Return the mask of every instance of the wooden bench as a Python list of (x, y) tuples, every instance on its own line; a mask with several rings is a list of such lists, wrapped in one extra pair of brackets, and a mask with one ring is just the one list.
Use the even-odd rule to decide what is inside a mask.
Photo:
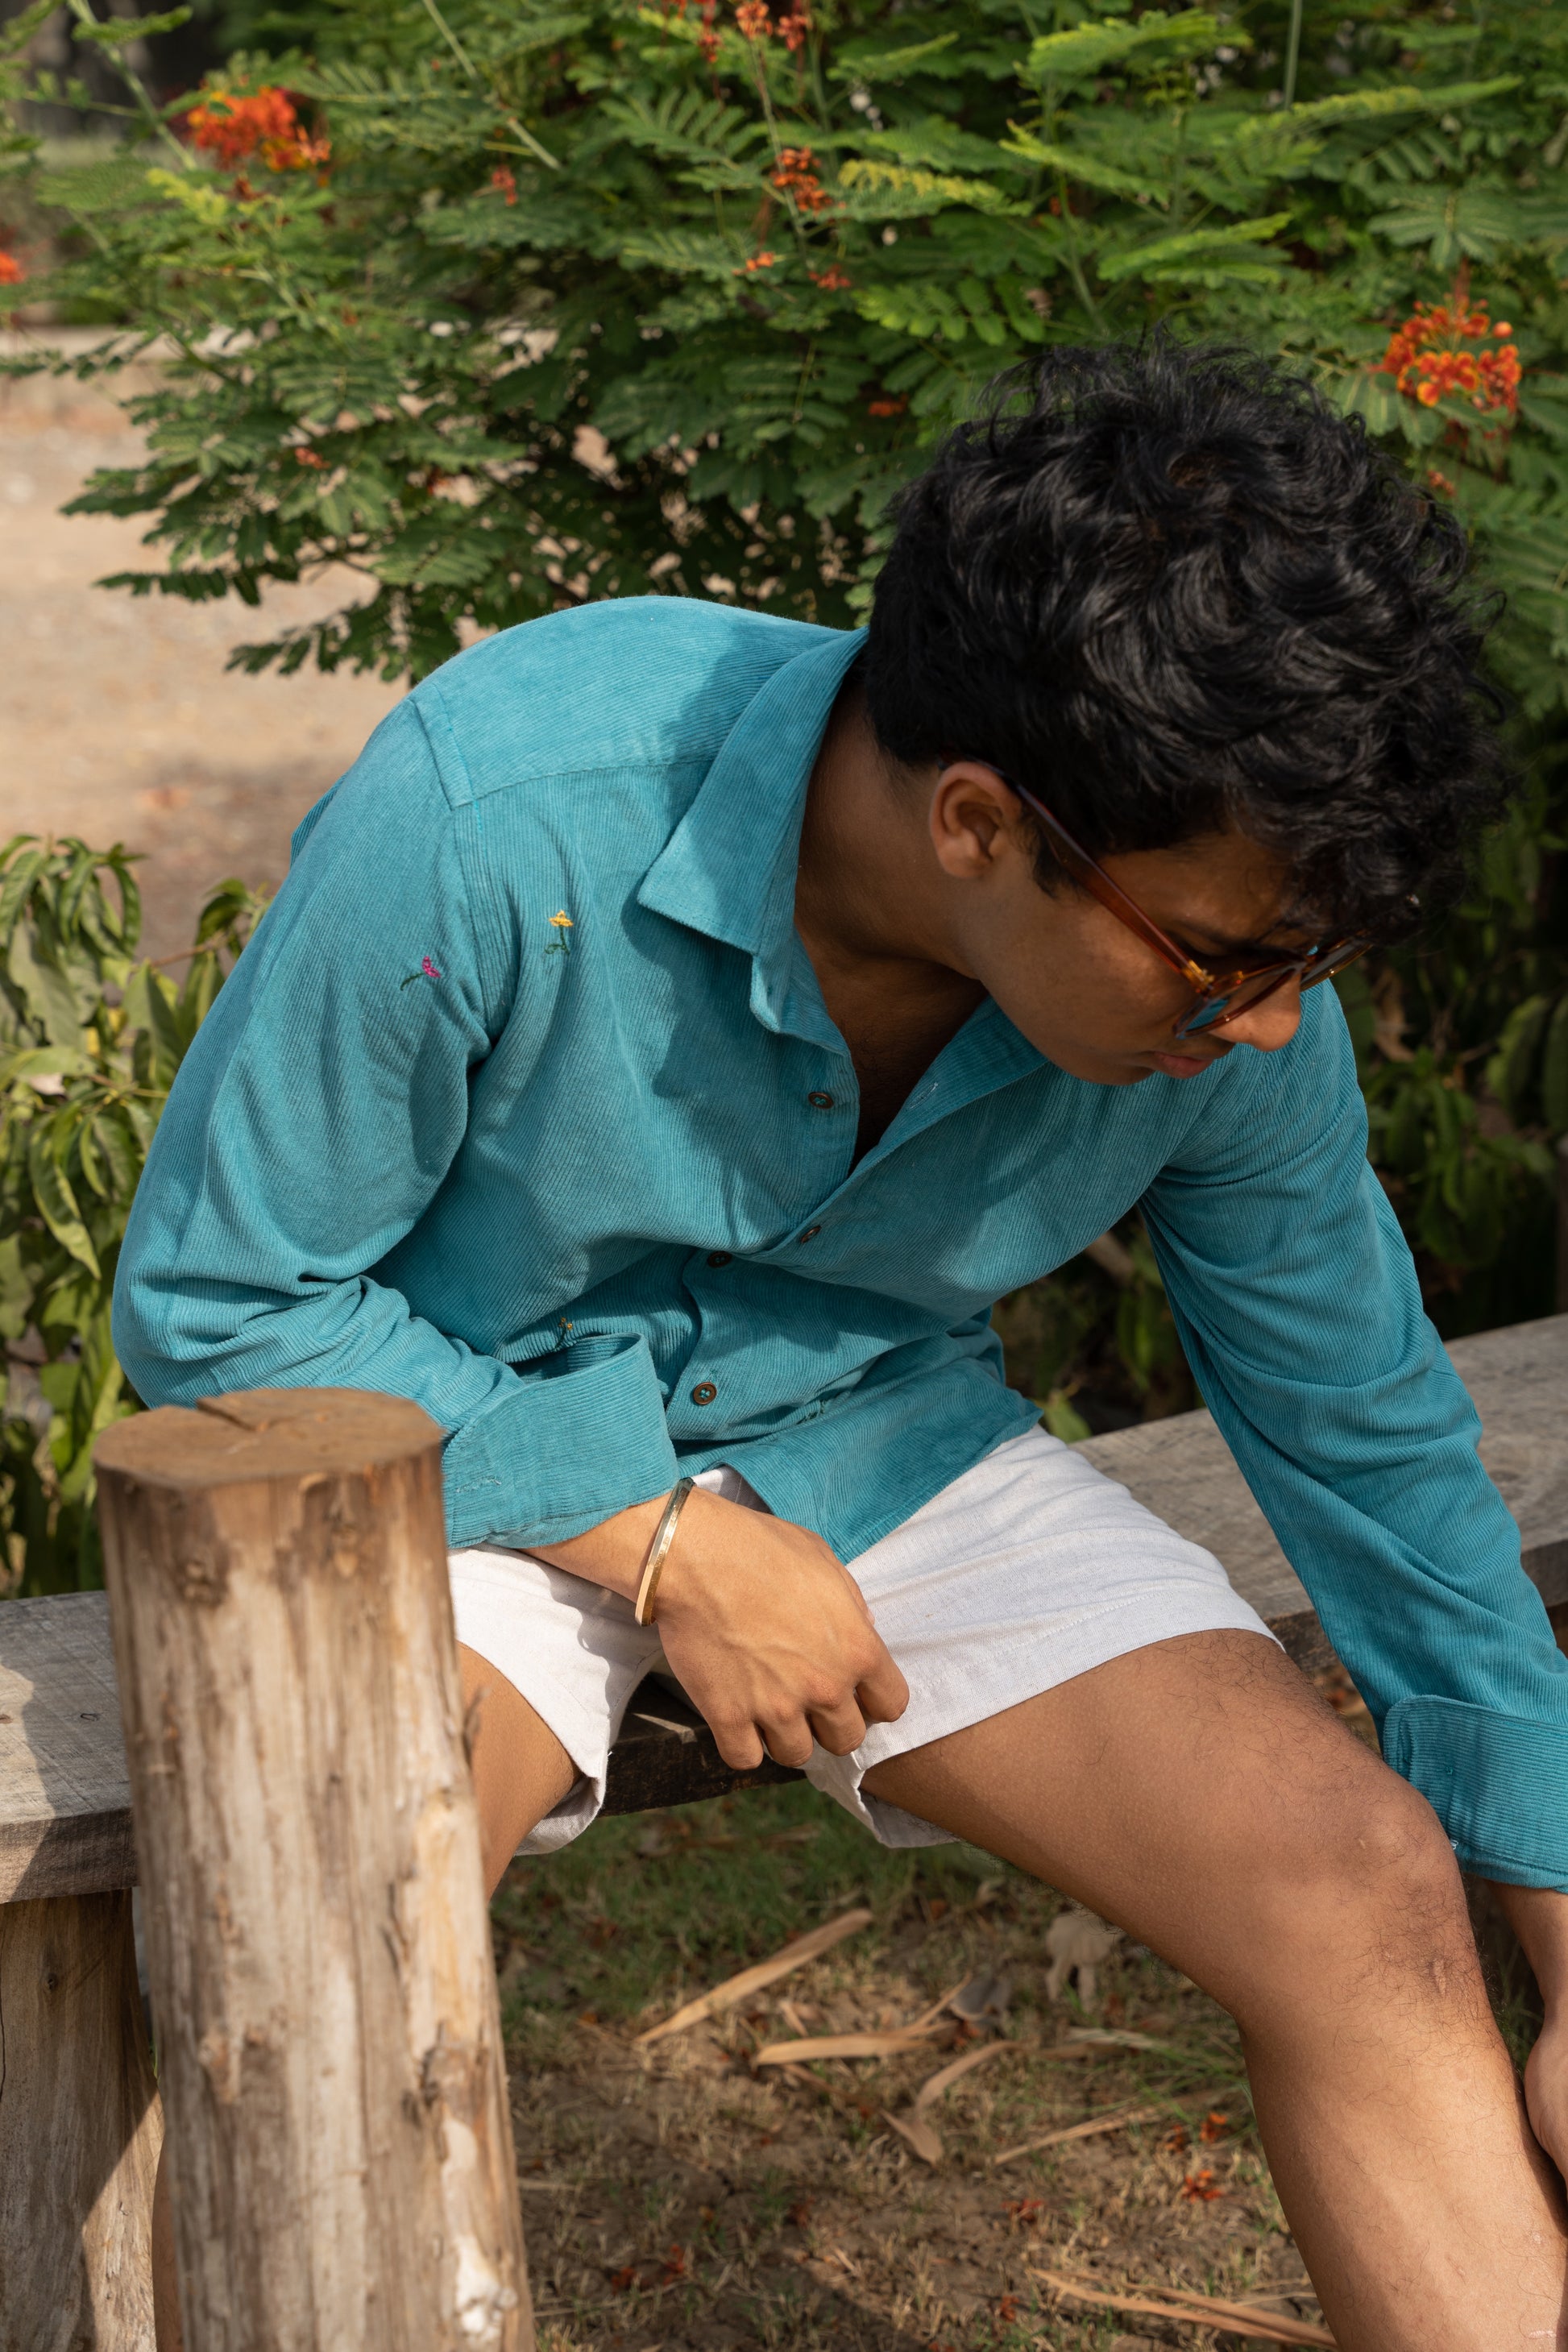
[[(159, 2130), (136, 1983), (129, 1895), (137, 1876), (131, 1803), (105, 1595), (90, 1592), (0, 1604), (0, 2015), (5, 2034), (0, 2073), (0, 2352), (40, 2352), (31, 2319), (47, 2288), (61, 2315), (46, 2352), (152, 2352), (145, 2290), (145, 2200)], [(1087, 1441), (1084, 1454), (1174, 1527), (1214, 1551), (1297, 1662), (1311, 1673), (1334, 1664), (1315, 1613), (1207, 1412), (1194, 1412)], [(1521, 1527), (1525, 1569), (1552, 1610), (1568, 1603), (1568, 1314), (1457, 1342), (1451, 1353), (1482, 1415), (1482, 1455)], [(652, 1680), (639, 1690), (611, 1759), (606, 1811), (619, 1813), (671, 1806), (798, 1776), (773, 1764), (738, 1774), (722, 1763), (706, 1727), (676, 1690)]]

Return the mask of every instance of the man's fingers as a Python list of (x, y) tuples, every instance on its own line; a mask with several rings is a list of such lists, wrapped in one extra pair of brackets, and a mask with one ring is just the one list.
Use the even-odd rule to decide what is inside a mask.
[(755, 1726), (748, 1721), (709, 1716), (708, 1720), (721, 1758), (732, 1769), (754, 1769), (763, 1762), (764, 1750)]
[(858, 1685), (856, 1696), (866, 1723), (897, 1721), (909, 1706), (910, 1693), (906, 1680), (889, 1654), (884, 1648), (881, 1655)]
[(866, 1725), (858, 1707), (850, 1702), (830, 1710), (813, 1710), (808, 1720), (817, 1743), (827, 1752), (837, 1756), (849, 1755), (859, 1747), (866, 1736)]
[(776, 1763), (794, 1769), (802, 1769), (809, 1761), (813, 1748), (813, 1734), (803, 1717), (797, 1716), (791, 1720), (776, 1723), (763, 1723), (761, 1727), (768, 1753)]

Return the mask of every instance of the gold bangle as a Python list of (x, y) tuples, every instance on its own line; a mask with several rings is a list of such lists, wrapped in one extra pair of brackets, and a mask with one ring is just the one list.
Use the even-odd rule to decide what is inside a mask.
[(668, 1497), (644, 1568), (635, 1607), (635, 1620), (640, 1627), (652, 1623), (652, 1607), (661, 1571), (673, 1542), (681, 1513), (695, 1486), (695, 1479), (689, 1476), (679, 1478)]

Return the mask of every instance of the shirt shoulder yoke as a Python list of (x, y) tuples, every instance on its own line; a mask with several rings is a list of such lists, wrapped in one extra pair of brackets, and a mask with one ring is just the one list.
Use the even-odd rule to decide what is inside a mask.
[(521, 783), (557, 775), (632, 771), (706, 770), (748, 703), (781, 666), (840, 632), (706, 601), (671, 596), (605, 601), (541, 617), (483, 640), (434, 672), (412, 694), (448, 803), (458, 807)]

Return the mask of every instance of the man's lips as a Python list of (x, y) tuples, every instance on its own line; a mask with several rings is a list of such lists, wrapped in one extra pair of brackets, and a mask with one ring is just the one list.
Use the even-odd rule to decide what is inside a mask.
[(1188, 1078), (1197, 1076), (1221, 1058), (1221, 1054), (1213, 1052), (1201, 1055), (1192, 1055), (1163, 1051), (1153, 1051), (1147, 1057), (1153, 1068), (1177, 1078)]

